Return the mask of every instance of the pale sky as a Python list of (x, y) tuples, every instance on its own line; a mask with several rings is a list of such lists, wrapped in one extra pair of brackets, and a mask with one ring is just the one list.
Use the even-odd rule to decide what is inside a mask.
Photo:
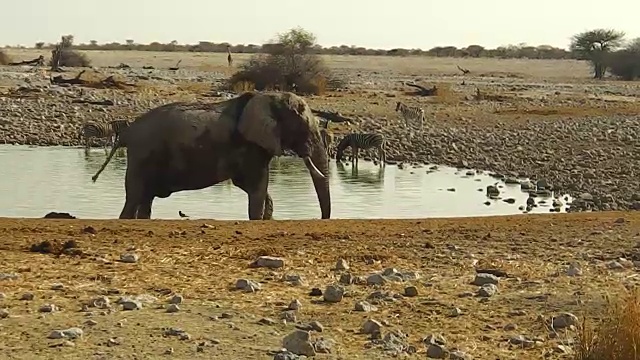
[(1, 0), (3, 4), (0, 16), (0, 40), (3, 44), (32, 46), (39, 41), (54, 43), (59, 41), (61, 35), (73, 34), (77, 43), (88, 43), (91, 39), (102, 43), (132, 39), (139, 43), (178, 41), (193, 44), (201, 41), (262, 44), (277, 34), (299, 25), (314, 33), (322, 46), (356, 45), (371, 48), (428, 48), (451, 45), (461, 47), (476, 44), (491, 48), (507, 44), (550, 45), (566, 48), (573, 34), (596, 28), (613, 28), (626, 32), (628, 39), (640, 36), (640, 24), (638, 17), (640, 2), (632, 0), (608, 0), (602, 3), (585, 0), (538, 0), (534, 1), (510, 0), (393, 0), (389, 1), (341, 0), (124, 0), (95, 1), (89, 0)]

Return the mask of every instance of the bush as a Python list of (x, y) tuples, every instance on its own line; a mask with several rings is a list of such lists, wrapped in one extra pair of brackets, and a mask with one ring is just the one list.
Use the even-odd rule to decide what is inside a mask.
[(229, 80), (231, 89), (237, 88), (242, 83), (252, 83), (256, 90), (270, 90), (293, 91), (302, 94), (309, 94), (322, 95), (326, 90), (327, 81), (330, 79), (330, 72), (319, 57), (315, 55), (302, 55), (298, 54), (290, 56), (286, 55), (264, 55), (258, 54), (253, 56), (247, 64), (243, 65), (242, 70), (234, 74)]
[(11, 59), (8, 54), (7, 55), (4, 51), (0, 50), (0, 65), (8, 65), (11, 61)]
[(611, 54), (608, 65), (612, 74), (624, 80), (634, 80), (640, 78), (640, 51), (622, 50)]
[[(91, 62), (89, 58), (88, 58), (86, 54), (71, 50), (63, 50), (61, 54), (60, 61), (59, 65), (67, 67), (87, 67), (91, 66)], [(50, 59), (48, 63), (50, 67), (52, 64), (52, 59)]]
[(599, 360), (603, 359), (616, 360), (637, 359), (637, 345), (640, 344), (640, 292), (635, 290), (623, 301), (617, 301), (611, 304), (607, 312), (603, 316), (602, 322), (596, 326), (590, 325), (585, 321), (580, 330), (579, 342), (576, 351), (575, 360)]
[(313, 94), (320, 95), (325, 92), (328, 83), (338, 88), (342, 83), (336, 79), (332, 79), (330, 71), (319, 56), (313, 53), (315, 46), (315, 36), (301, 28), (295, 28), (286, 33), (277, 35), (277, 40), (270, 44), (263, 45), (263, 49), (268, 49), (268, 54), (257, 54), (252, 57), (249, 62), (243, 65), (240, 71), (234, 74), (229, 80), (229, 89), (244, 89), (249, 84), (257, 90), (273, 90), (290, 91), (305, 95)]

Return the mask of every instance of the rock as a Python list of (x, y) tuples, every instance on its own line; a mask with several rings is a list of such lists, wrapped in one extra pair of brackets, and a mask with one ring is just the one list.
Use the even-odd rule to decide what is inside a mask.
[(326, 340), (321, 338), (316, 340), (313, 345), (314, 347), (316, 352), (319, 353), (330, 354), (332, 349), (335, 344), (334, 341), (330, 340)]
[(275, 354), (273, 360), (301, 360), (301, 357), (289, 351), (285, 350), (281, 350)]
[(382, 325), (381, 323), (375, 320), (369, 319), (367, 320), (366, 320), (362, 326), (362, 333), (367, 334), (369, 334), (380, 333)]
[(472, 360), (473, 358), (472, 356), (462, 351), (458, 350), (453, 350), (449, 355), (449, 359), (452, 360)]
[(357, 311), (362, 312), (366, 312), (375, 311), (376, 309), (374, 306), (369, 303), (365, 301), (359, 301), (355, 303), (354, 310)]
[(54, 283), (56, 284), (52, 284), (51, 289), (56, 291), (60, 290), (64, 290), (64, 285), (60, 283)]
[(236, 286), (235, 284), (236, 289), (239, 289), (245, 292), (256, 292), (260, 290), (262, 286), (258, 283), (251, 280), (245, 279), (240, 279), (236, 281)]
[(418, 295), (418, 291), (416, 287), (414, 286), (409, 286), (404, 289), (404, 295), (408, 297), (414, 297)]
[(137, 263), (139, 259), (139, 255), (138, 255), (134, 253), (125, 253), (120, 256), (120, 261), (124, 263)]
[(299, 310), (302, 306), (301, 302), (299, 300), (295, 299), (288, 305), (288, 309), (291, 310)]
[(379, 274), (371, 274), (373, 275), (369, 275), (366, 280), (368, 285), (381, 285), (386, 283), (388, 281), (387, 280), (383, 275)]
[(319, 296), (323, 296), (323, 293), (321, 289), (317, 288), (312, 288), (309, 294), (309, 296), (313, 296), (315, 297)]
[(335, 270), (339, 270), (339, 271), (343, 270), (347, 270), (350, 268), (347, 261), (344, 259), (340, 258), (336, 263), (335, 268)]
[(62, 330), (55, 330), (50, 333), (48, 337), (50, 339), (74, 339), (82, 337), (84, 333), (82, 329), (75, 327), (74, 327)]
[(183, 296), (178, 294), (175, 294), (169, 299), (169, 303), (172, 304), (177, 304), (175, 305), (181, 304), (184, 300)]
[(122, 306), (125, 311), (139, 310), (142, 309), (142, 302), (136, 299), (124, 298), (119, 302)]
[(46, 313), (50, 313), (54, 312), (58, 310), (57, 306), (53, 304), (44, 304), (46, 305), (42, 305), (39, 309), (39, 312)]
[(104, 296), (100, 296), (90, 301), (90, 306), (102, 309), (106, 309), (110, 307), (110, 301), (108, 297)]
[(286, 274), (283, 281), (291, 283), (291, 285), (296, 286), (302, 286), (306, 285), (306, 283), (305, 279), (301, 276), (297, 274)]
[(325, 290), (323, 296), (325, 302), (333, 303), (337, 303), (341, 301), (344, 295), (344, 289), (341, 287), (337, 285), (329, 285)]
[(24, 293), (20, 298), (20, 300), (27, 301), (32, 301), (34, 298), (34, 294), (32, 293)]
[(444, 359), (448, 357), (449, 356), (449, 352), (444, 345), (436, 344), (429, 344), (426, 352), (427, 358), (440, 359)]
[(275, 325), (276, 323), (276, 321), (270, 318), (261, 318), (258, 322), (258, 324), (265, 325)]
[(463, 314), (462, 310), (456, 307), (455, 307), (451, 310), (450, 315), (452, 317), (457, 317), (462, 315)]
[(9, 311), (6, 309), (0, 309), (0, 319), (4, 319), (9, 317)]
[(479, 273), (475, 275), (475, 278), (472, 283), (473, 285), (482, 286), (486, 284), (490, 284), (497, 285), (499, 281), (498, 277), (492, 274), (483, 273)]
[(552, 320), (552, 327), (555, 329), (561, 329), (569, 327), (578, 325), (579, 321), (578, 317), (571, 313), (565, 312), (553, 317)]
[(0, 281), (5, 280), (15, 280), (19, 278), (19, 275), (14, 273), (0, 273)]
[(580, 276), (582, 275), (582, 271), (579, 265), (577, 264), (571, 264), (568, 269), (567, 268), (566, 274), (571, 277), (576, 276)]
[(491, 297), (497, 293), (498, 289), (496, 285), (492, 284), (487, 284), (482, 286), (481, 286), (479, 290), (478, 289), (478, 294), (480, 297), (484, 297), (486, 298)]
[(349, 285), (353, 284), (355, 280), (354, 276), (350, 273), (346, 272), (348, 273), (345, 273), (341, 274), (339, 281), (341, 284), (345, 285)]
[(508, 339), (511, 344), (520, 346), (524, 348), (530, 348), (534, 346), (535, 342), (526, 338), (522, 335), (516, 335), (518, 336), (513, 336)]
[(306, 331), (299, 330), (295, 330), (295, 331), (286, 336), (283, 340), (283, 347), (287, 350), (297, 355), (314, 356), (316, 353), (315, 349), (313, 345), (310, 341), (310, 333)]
[(166, 311), (168, 313), (176, 313), (180, 311), (180, 309), (178, 305), (172, 303), (167, 306)]
[(250, 265), (253, 267), (263, 267), (273, 269), (281, 268), (284, 267), (285, 263), (284, 259), (276, 257), (266, 256), (260, 256)]

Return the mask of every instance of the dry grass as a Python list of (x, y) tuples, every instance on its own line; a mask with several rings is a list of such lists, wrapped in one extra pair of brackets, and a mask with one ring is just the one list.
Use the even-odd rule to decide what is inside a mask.
[[(574, 60), (541, 60), (472, 58), (464, 59), (417, 57), (360, 56), (321, 55), (321, 57), (330, 69), (353, 71), (359, 70), (385, 72), (391, 70), (400, 75), (422, 76), (445, 75), (458, 77), (460, 73), (455, 66), (458, 65), (471, 70), (470, 76), (486, 75), (501, 78), (545, 78), (559, 81), (565, 79), (581, 79), (585, 82), (590, 82), (590, 69), (587, 63)], [(122, 51), (80, 51), (88, 55), (94, 66), (105, 67), (125, 63), (135, 67), (149, 65), (159, 68), (168, 68), (175, 65), (178, 60), (182, 60), (179, 68), (190, 69), (206, 69), (212, 71), (224, 72), (229, 70), (225, 53), (185, 53)], [(34, 59), (41, 54), (48, 58), (50, 54), (49, 50), (26, 49), (9, 49), (11, 55), (18, 60)], [(249, 60), (252, 54), (234, 54), (234, 67), (237, 69)]]
[[(296, 313), (299, 323), (317, 320), (326, 327), (318, 336), (335, 339), (334, 357), (353, 359), (391, 358), (378, 348), (369, 348), (369, 339), (358, 331), (368, 317), (384, 322), (383, 335), (397, 329), (409, 334), (408, 343), (419, 350), (412, 358), (425, 358), (424, 335), (443, 333), (450, 348), (457, 347), (479, 359), (563, 359), (553, 348), (579, 335), (571, 330), (553, 339), (539, 317), (548, 318), (564, 310), (591, 320), (603, 317), (599, 298), (608, 293), (619, 293), (632, 279), (633, 270), (610, 271), (600, 259), (613, 259), (634, 248), (640, 228), (640, 213), (613, 213), (542, 215), (462, 219), (286, 221), (131, 221), (0, 219), (0, 249), (3, 255), (2, 273), (18, 273), (18, 280), (0, 280), (6, 298), (1, 302), (11, 316), (0, 320), (0, 352), (9, 358), (72, 359), (91, 357), (98, 351), (113, 359), (133, 353), (144, 358), (157, 358), (170, 346), (176, 359), (269, 359), (265, 351), (281, 347), (281, 338), (295, 328), (278, 321), (290, 300), (299, 299), (304, 306)], [(348, 259), (354, 276), (365, 276), (388, 267), (420, 273), (421, 279), (402, 283), (390, 282), (382, 286), (346, 285), (350, 296), (335, 304), (327, 304), (308, 294), (312, 287), (323, 288), (338, 281), (341, 273), (332, 270), (338, 258)], [(107, 293), (112, 303), (120, 296), (152, 295), (159, 299), (136, 311), (89, 309), (92, 315), (80, 310), (82, 303)], [(459, 295), (478, 289), (470, 284), (478, 267), (506, 270), (509, 276), (500, 279), (499, 293), (487, 302)], [(407, 285), (415, 285), (420, 295), (379, 303), (377, 312), (365, 313), (353, 312), (354, 302), (365, 299), (375, 291), (401, 293)], [(45, 339), (50, 330), (81, 325), (86, 335), (71, 347), (55, 347), (63, 342)], [(272, 270), (251, 268), (249, 264), (259, 255), (283, 256), (286, 268)], [(526, 349), (508, 344), (508, 337), (521, 334), (546, 339), (537, 347)], [(251, 294), (231, 290), (238, 277), (261, 281), (263, 289)], [(182, 293), (186, 300), (178, 314), (168, 314), (163, 310), (171, 293)], [(187, 342), (163, 335), (162, 327), (181, 327), (193, 336)], [(579, 258), (584, 274), (580, 278), (564, 276), (567, 261)], [(140, 262), (130, 265), (116, 260), (126, 251), (140, 254)], [(287, 273), (303, 276), (307, 285), (293, 286), (282, 279)], [(60, 312), (42, 316), (37, 309), (48, 302), (61, 307)], [(220, 344), (195, 353), (197, 344), (213, 337)], [(29, 251), (31, 246), (48, 240), (52, 253)], [(275, 319), (277, 324), (268, 326), (256, 324), (263, 316)], [(35, 301), (18, 300), (26, 291), (35, 294)], [(628, 317), (619, 324), (628, 324), (638, 316), (625, 310)], [(461, 317), (450, 317), (452, 307), (463, 309)], [(51, 290), (53, 283), (63, 283), (64, 290)], [(104, 346), (111, 339), (117, 339), (121, 345)], [(504, 330), (507, 324), (517, 324), (516, 331)], [(232, 319), (219, 319), (222, 313), (232, 314)], [(98, 322), (94, 325), (84, 324), (89, 318)]]
[(640, 359), (640, 290), (636, 289), (631, 292), (612, 301), (600, 321), (585, 320), (580, 330), (579, 342), (574, 360), (635, 360)]

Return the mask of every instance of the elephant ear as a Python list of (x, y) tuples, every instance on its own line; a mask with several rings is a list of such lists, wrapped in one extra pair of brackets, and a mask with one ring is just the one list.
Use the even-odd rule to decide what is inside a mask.
[(238, 123), (238, 130), (245, 139), (254, 143), (265, 149), (274, 155), (279, 156), (283, 154), (282, 149), (280, 131), (277, 120), (274, 117), (272, 108), (274, 100), (272, 96), (261, 94), (256, 94), (246, 105), (243, 110)]

